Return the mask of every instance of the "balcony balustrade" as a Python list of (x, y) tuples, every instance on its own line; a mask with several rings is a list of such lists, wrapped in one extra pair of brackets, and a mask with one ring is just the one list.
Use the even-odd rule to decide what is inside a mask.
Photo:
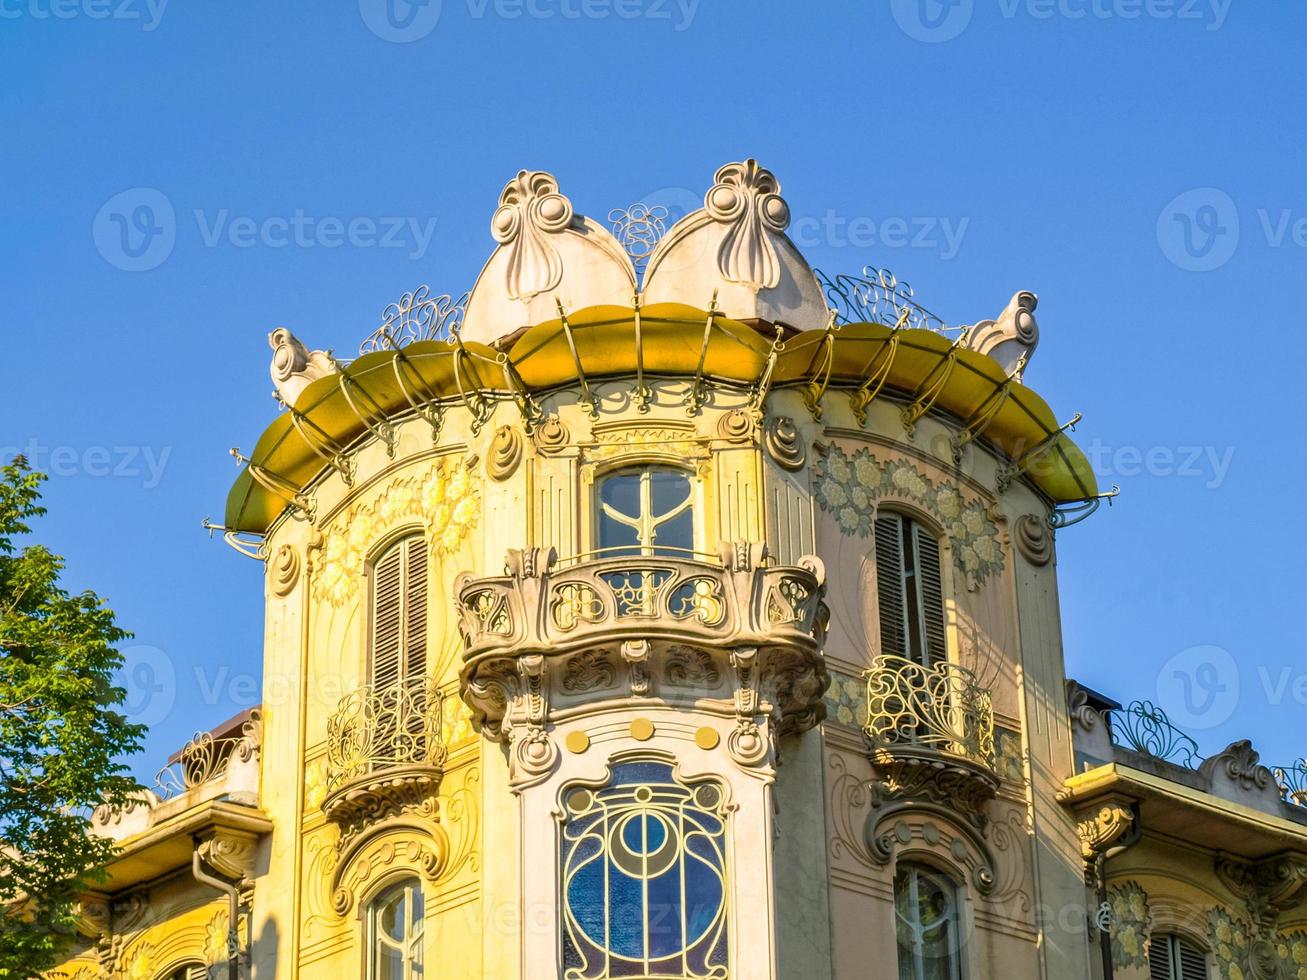
[(442, 695), (433, 682), (423, 677), (382, 687), (366, 686), (346, 696), (328, 721), (326, 796), (322, 807), (328, 817), (345, 825), (364, 819), (376, 819), (402, 807), (434, 798), (442, 777), (446, 751), (442, 736)]
[(697, 703), (719, 701), (752, 722), (761, 696), (783, 732), (809, 727), (820, 720), (826, 673), (820, 650), (828, 615), (824, 602), (824, 570), (819, 560), (808, 556), (792, 567), (769, 564), (761, 544), (723, 543), (716, 557), (671, 551), (664, 554), (598, 553), (558, 562), (552, 550), (510, 551), (505, 576), (461, 576), (454, 589), (464, 647), (462, 694), (472, 710), (475, 723), (497, 738), (519, 708), (520, 721), (539, 729), (550, 709), (653, 696), (669, 702)]
[(945, 661), (928, 667), (900, 656), (877, 655), (867, 673), (867, 716), (864, 732), (870, 746), (872, 760), (886, 775), (886, 789), (891, 795), (924, 794), (941, 803), (952, 803), (980, 820), (984, 805), (997, 791), (994, 720), (991, 694), (968, 668)]

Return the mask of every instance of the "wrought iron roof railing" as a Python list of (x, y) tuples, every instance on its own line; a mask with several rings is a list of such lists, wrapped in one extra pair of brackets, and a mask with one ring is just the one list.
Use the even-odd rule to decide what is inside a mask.
[(1195, 770), (1202, 764), (1203, 757), (1195, 740), (1171, 723), (1165, 711), (1148, 700), (1137, 700), (1124, 707), (1112, 711), (1110, 728), (1113, 743), (1150, 757)]
[(223, 778), (228, 772), (233, 761), (250, 762), (260, 750), (262, 737), (262, 716), (260, 710), (252, 710), (242, 726), (240, 735), (216, 738), (209, 732), (197, 732), (170, 763), (158, 771), (155, 778), (154, 792), (160, 801), (171, 799), (203, 785)]
[(838, 323), (877, 323), (892, 327), (923, 329), (946, 335), (963, 333), (967, 328), (948, 325), (942, 318), (928, 310), (917, 301), (914, 289), (907, 282), (900, 282), (891, 270), (868, 265), (863, 267), (861, 276), (838, 274), (833, 277), (820, 270), (813, 269)]

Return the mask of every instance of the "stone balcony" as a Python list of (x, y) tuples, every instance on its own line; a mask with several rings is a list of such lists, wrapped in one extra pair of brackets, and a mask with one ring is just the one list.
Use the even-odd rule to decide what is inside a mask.
[(454, 589), (464, 647), (461, 692), (478, 726), (491, 737), (512, 739), (516, 728), (525, 728), (538, 740), (548, 719), (649, 699), (738, 718), (747, 754), (765, 750), (752, 726), (764, 716), (773, 723), (773, 736), (808, 729), (821, 720), (827, 676), (820, 649), (828, 616), (824, 601), (824, 570), (818, 558), (805, 557), (795, 566), (770, 565), (760, 543), (724, 543), (715, 557), (687, 553), (591, 555), (560, 562), (551, 550), (510, 551), (503, 577), (461, 576)]
[(413, 807), (421, 807), (433, 801), (442, 779), (446, 752), (442, 734), (442, 695), (433, 682), (423, 677), (383, 687), (366, 686), (344, 697), (328, 721), (326, 795), (322, 808), (328, 818), (340, 824), (347, 834), (367, 823)]
[(881, 792), (890, 797), (916, 796), (957, 808), (980, 825), (984, 823), (984, 806), (997, 792), (994, 720), (991, 694), (969, 669), (946, 661), (927, 667), (902, 657), (879, 654), (867, 674), (867, 718), (864, 730), (872, 759), (882, 774)]

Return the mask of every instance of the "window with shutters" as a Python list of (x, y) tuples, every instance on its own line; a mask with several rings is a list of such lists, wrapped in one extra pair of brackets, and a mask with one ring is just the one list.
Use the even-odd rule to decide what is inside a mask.
[(939, 872), (921, 865), (908, 864), (900, 866), (895, 876), (894, 891), (899, 980), (963, 980), (956, 888), (952, 881)]
[(423, 678), (426, 667), (427, 614), (427, 549), (422, 535), (411, 535), (393, 544), (374, 561), (370, 572), (371, 608), (370, 674), (373, 688), (385, 688)]
[(1206, 954), (1201, 948), (1176, 935), (1154, 935), (1149, 946), (1149, 980), (1208, 980), (1209, 975)]
[(607, 556), (634, 555), (657, 555), (686, 556), (694, 550), (695, 524), (693, 508), (693, 489), (688, 473), (677, 468), (662, 466), (644, 466), (617, 471), (604, 477), (597, 487), (598, 513), (598, 548)]
[(881, 653), (903, 657), (928, 667), (947, 659), (944, 600), (939, 540), (929, 529), (908, 517), (894, 513), (882, 513), (875, 520), (874, 532)]

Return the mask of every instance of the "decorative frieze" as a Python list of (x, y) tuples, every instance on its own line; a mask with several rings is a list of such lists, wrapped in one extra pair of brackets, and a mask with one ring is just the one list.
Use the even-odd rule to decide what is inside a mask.
[(820, 509), (832, 514), (841, 532), (866, 539), (872, 536), (877, 507), (883, 501), (905, 500), (922, 508), (936, 520), (948, 538), (955, 565), (963, 575), (970, 589), (978, 589), (988, 578), (1002, 572), (1006, 563), (997, 527), (985, 502), (967, 498), (955, 484), (936, 483), (907, 459), (881, 460), (865, 447), (849, 455), (837, 445), (828, 446), (814, 467), (814, 497)]

